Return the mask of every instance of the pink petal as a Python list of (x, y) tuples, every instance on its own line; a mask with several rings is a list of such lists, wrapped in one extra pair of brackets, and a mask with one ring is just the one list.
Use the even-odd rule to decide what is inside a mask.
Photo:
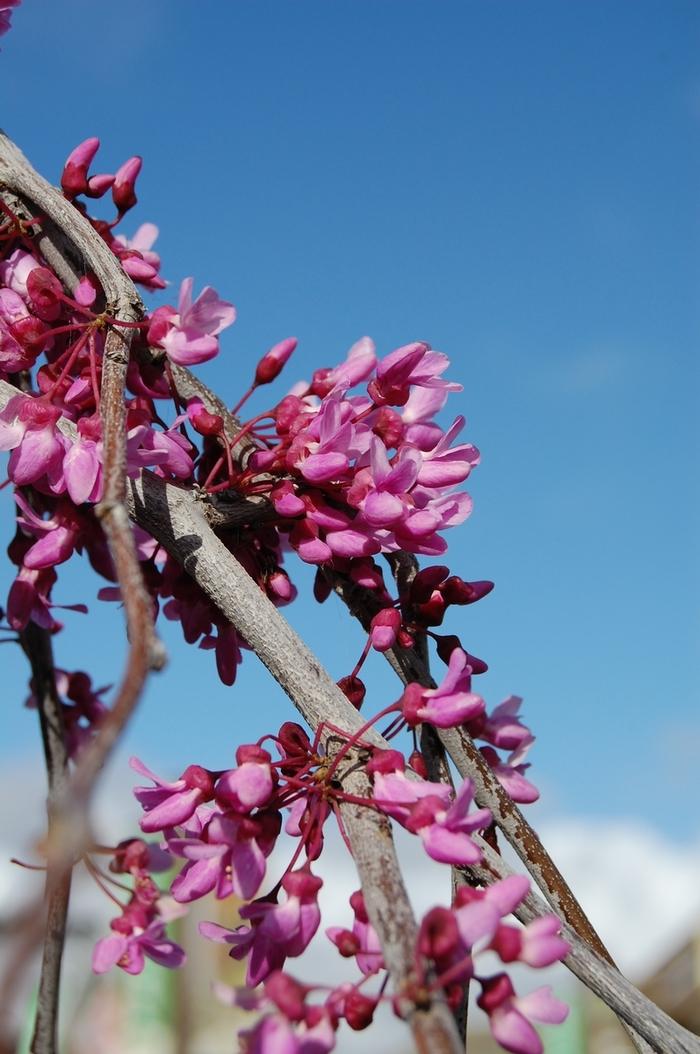
[(542, 1054), (544, 1048), (540, 1038), (530, 1022), (509, 1003), (492, 1013), (490, 1017), (490, 1026), (494, 1039), (506, 1050), (515, 1054)]
[(106, 972), (117, 964), (127, 950), (128, 942), (126, 936), (115, 934), (98, 940), (95, 946), (92, 957), (92, 971), (99, 974)]
[(544, 986), (524, 996), (517, 998), (517, 1006), (523, 1013), (537, 1021), (544, 1023), (557, 1024), (563, 1022), (569, 1014), (569, 1006), (554, 997), (550, 986)]
[(323, 454), (313, 454), (303, 461), (299, 467), (301, 474), (311, 482), (326, 482), (344, 475), (348, 468), (349, 463), (347, 457), (340, 453), (327, 453)]

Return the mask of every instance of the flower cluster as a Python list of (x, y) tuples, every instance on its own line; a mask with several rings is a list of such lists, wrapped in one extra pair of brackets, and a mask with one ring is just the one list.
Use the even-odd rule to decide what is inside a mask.
[[(270, 740), (278, 759), (259, 742), (238, 747), (235, 768), (216, 772), (191, 764), (176, 781), (164, 781), (133, 758), (132, 767), (152, 782), (134, 791), (144, 811), (140, 826), (144, 833), (162, 835), (159, 849), (137, 840), (117, 848), (112, 869), (135, 875), (135, 890), (121, 917), (111, 923), (115, 935), (98, 942), (93, 963), (98, 972), (117, 964), (128, 972), (139, 972), (145, 954), (164, 965), (180, 966), (181, 952), (163, 935), (168, 901), (157, 893), (147, 870), (163, 866), (163, 859), (184, 861), (169, 890), (174, 902), (183, 906), (212, 892), (219, 900), (234, 896), (244, 901), (237, 914), (242, 923), (231, 929), (214, 922), (199, 923), (200, 935), (228, 947), (231, 958), (246, 961), (246, 988), (220, 992), (225, 1001), (261, 1011), (260, 1019), (247, 1036), (248, 1050), (300, 1052), (312, 1036), (319, 1050), (332, 1050), (339, 1023), (344, 1020), (355, 1030), (367, 1028), (384, 993), (385, 963), (361, 890), (351, 896), (352, 927), (330, 926), (324, 932), (343, 958), (355, 959), (360, 975), (356, 983), (346, 982), (328, 992), (323, 985), (302, 985), (286, 972), (287, 960), (301, 956), (318, 931), (322, 920), (317, 898), (323, 881), (312, 871), (323, 845), (325, 823), (344, 801), (383, 812), (419, 838), (431, 859), (461, 868), (478, 863), (483, 855), (474, 835), (490, 826), (490, 811), (473, 808), (473, 785), (466, 779), (458, 790), (423, 778), (416, 756), (408, 766), (400, 751), (372, 749), (367, 769), (372, 781), (372, 796), (362, 800), (341, 790), (343, 762), (350, 748), (369, 749), (358, 732), (330, 758), (297, 724), (287, 722)], [(495, 953), (505, 965), (516, 961), (539, 969), (559, 960), (569, 952), (555, 917), (547, 916), (520, 928), (505, 921), (528, 894), (529, 880), (514, 875), (484, 889), (460, 886), (450, 907), (431, 908), (421, 922), (416, 948), (416, 971), (410, 986), (390, 1000), (399, 1016), (405, 1012), (406, 1002), (421, 1005), (439, 990), (457, 1007), (464, 982), (475, 979), (481, 986), (480, 1005), (487, 1011), (494, 1036), (507, 1051), (536, 1054), (543, 1048), (531, 1021), (561, 1021), (567, 1010), (546, 988), (518, 998), (506, 973), (487, 975), (474, 964), (484, 952)], [(261, 896), (267, 862), (283, 829), (296, 844), (282, 876)], [(319, 989), (326, 994), (322, 1005), (308, 1000)], [(375, 978), (379, 988), (367, 987)]]
[[(104, 581), (99, 600), (121, 600), (119, 585), (97, 512), (103, 493), (102, 371), (107, 333), (121, 326), (132, 330), (125, 399), (126, 471), (133, 478), (144, 470), (197, 492), (214, 506), (262, 498), (267, 513), (217, 528), (220, 540), (274, 605), (286, 605), (297, 595), (283, 562), (290, 550), (316, 569), (314, 596), (324, 603), (338, 577), (361, 592), (371, 619), (358, 662), (337, 683), (358, 710), (368, 694), (359, 673), (370, 651), (423, 648), (431, 641), (446, 669), (439, 685), (408, 683), (400, 698), (371, 717), (352, 735), (333, 729), (341, 744), (328, 753), (323, 725), (312, 740), (295, 722), (238, 749), (234, 768), (216, 772), (192, 763), (177, 780), (164, 781), (134, 758), (132, 765), (150, 784), (137, 787), (142, 832), (159, 841), (130, 840), (115, 847), (109, 875), (86, 854), (88, 870), (114, 901), (126, 889), (129, 898), (94, 951), (93, 969), (141, 972), (145, 956), (166, 967), (181, 966), (185, 952), (167, 936), (166, 924), (205, 895), (242, 900), (235, 928), (202, 922), (200, 932), (246, 963), (246, 988), (222, 997), (262, 1014), (245, 1038), (248, 1050), (262, 1054), (332, 1050), (340, 1021), (359, 1031), (370, 1024), (377, 1004), (390, 999), (399, 1015), (442, 992), (454, 1004), (467, 980), (477, 979), (494, 1035), (505, 1049), (526, 1054), (542, 1050), (530, 1021), (561, 1021), (566, 1010), (545, 989), (518, 998), (505, 971), (490, 977), (479, 966), (481, 953), (540, 968), (568, 951), (552, 916), (519, 928), (505, 921), (529, 889), (526, 879), (511, 878), (484, 889), (460, 888), (450, 906), (435, 906), (421, 922), (411, 986), (387, 996), (383, 953), (361, 890), (351, 897), (351, 927), (331, 926), (325, 932), (342, 957), (356, 960), (360, 979), (332, 989), (302, 984), (285, 972), (287, 961), (301, 955), (322, 926), (315, 864), (323, 848), (326, 822), (348, 804), (382, 813), (418, 839), (431, 860), (465, 870), (482, 860), (481, 835), (492, 835), (490, 810), (474, 807), (474, 786), (429, 780), (426, 760), (417, 747), (416, 727), (461, 728), (481, 742), (481, 755), (516, 803), (534, 802), (539, 793), (525, 775), (532, 735), (519, 716), (520, 699), (513, 696), (489, 713), (472, 680), (488, 668), (455, 634), (439, 632), (450, 608), (475, 604), (490, 593), (491, 581), (462, 579), (446, 563), (425, 567), (400, 588), (387, 583), (377, 556), (402, 552), (437, 558), (446, 552), (445, 532), (468, 517), (472, 499), (460, 488), (480, 459), (476, 447), (459, 440), (464, 418), (445, 427), (437, 420), (458, 384), (445, 378), (450, 360), (424, 342), (409, 343), (381, 357), (368, 337), (358, 340), (340, 364), (318, 369), (266, 410), (246, 419), (239, 413), (254, 392), (274, 382), (297, 348), (297, 338), (284, 338), (259, 357), (250, 385), (230, 412), (205, 396), (183, 399), (177, 383), (184, 370), (218, 355), (221, 335), (236, 320), (235, 308), (208, 285), (195, 297), (192, 277), (182, 281), (176, 303), (162, 303), (131, 322), (112, 317), (96, 277), (88, 273), (66, 289), (38, 247), (42, 217), (21, 218), (0, 200), (0, 380), (13, 386), (0, 411), (0, 450), (8, 451), (7, 480), (14, 488), (17, 530), (7, 552), (17, 570), (2, 618), (14, 639), (32, 623), (58, 633), (57, 607), (85, 613), (84, 604), (57, 605), (54, 596), (62, 564), (83, 553)], [(164, 291), (153, 223), (142, 224), (131, 238), (116, 229), (134, 206), (142, 158), (130, 157), (113, 172), (93, 172), (100, 141), (91, 137), (72, 150), (60, 175), (63, 194), (92, 226), (126, 274), (148, 292)], [(137, 553), (155, 616), (179, 622), (186, 642), (213, 651), (220, 680), (231, 685), (247, 644), (181, 566), (140, 528), (135, 530)], [(58, 671), (55, 683), (73, 761), (108, 711), (86, 672)], [(288, 865), (273, 884), (266, 882), (268, 862), (283, 830), (294, 845)], [(407, 732), (413, 753), (371, 746), (367, 730), (387, 717), (386, 740)], [(343, 789), (343, 772), (359, 757), (366, 764), (367, 796), (352, 796)], [(111, 202), (112, 220), (91, 217), (89, 202)], [(173, 867), (177, 872), (166, 895), (152, 876)], [(0, 32), (4, 31), (13, 4), (0, 5)]]

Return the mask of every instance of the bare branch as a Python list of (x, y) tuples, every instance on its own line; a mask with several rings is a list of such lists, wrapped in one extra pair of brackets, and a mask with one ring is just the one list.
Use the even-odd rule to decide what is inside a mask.
[[(20, 634), (20, 642), (31, 665), (34, 697), (39, 715), (48, 782), (47, 806), (49, 839), (54, 835), (61, 803), (68, 783), (68, 754), (66, 749), (62, 710), (56, 687), (51, 639), (49, 632), (31, 622)], [(38, 996), (35, 1026), (31, 1047), (33, 1054), (53, 1054), (56, 1049), (61, 966), (65, 937), (71, 881), (71, 870), (57, 867), (50, 859), (48, 863), (45, 893), (46, 907), (46, 927)]]

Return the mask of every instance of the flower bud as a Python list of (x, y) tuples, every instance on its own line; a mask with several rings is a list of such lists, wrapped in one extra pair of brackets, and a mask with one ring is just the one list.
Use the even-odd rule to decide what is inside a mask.
[(261, 359), (257, 365), (254, 382), (256, 386), (269, 383), (277, 377), (297, 346), (298, 342), (296, 338), (286, 338), (272, 347)]
[(428, 770), (426, 761), (424, 755), (418, 750), (414, 750), (411, 754), (408, 760), (408, 766), (424, 780), (428, 780)]
[(416, 574), (411, 583), (409, 595), (411, 602), (417, 604), (422, 604), (429, 601), (434, 591), (445, 579), (449, 573), (449, 568), (444, 565), (436, 565), (424, 568)]
[(383, 608), (372, 620), (370, 626), (370, 639), (372, 647), (379, 652), (385, 652), (395, 645), (401, 624), (401, 614), (396, 608)]
[(441, 585), (440, 590), (447, 604), (465, 605), (473, 603), (481, 599), (490, 593), (494, 587), (494, 583), (489, 581), (466, 582), (458, 576), (451, 576)]
[(362, 1030), (371, 1024), (376, 1006), (377, 1000), (369, 997), (354, 989), (346, 998), (344, 1004), (344, 1016), (350, 1028), (356, 1031)]
[(366, 693), (366, 688), (361, 679), (355, 676), (347, 676), (342, 678), (337, 682), (338, 686), (354, 707), (359, 710), (364, 700)]
[(66, 197), (72, 199), (78, 195), (84, 193), (87, 187), (87, 173), (100, 145), (100, 140), (95, 137), (90, 137), (77, 146), (69, 155), (65, 163), (61, 178), (61, 186)]
[(135, 183), (143, 163), (142, 158), (138, 156), (132, 156), (117, 171), (112, 188), (112, 198), (119, 212), (123, 214), (137, 203), (135, 192)]

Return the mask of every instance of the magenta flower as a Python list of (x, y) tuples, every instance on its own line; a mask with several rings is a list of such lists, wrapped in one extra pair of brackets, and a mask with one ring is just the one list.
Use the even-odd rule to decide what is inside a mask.
[(137, 927), (129, 934), (115, 933), (98, 941), (94, 949), (92, 959), (92, 970), (99, 975), (117, 965), (127, 973), (138, 974), (143, 971), (146, 956), (163, 967), (177, 968), (183, 965), (186, 957), (183, 949), (174, 942), (168, 939), (165, 933), (165, 926), (161, 920), (156, 919), (140, 932)]
[(534, 740), (529, 729), (520, 722), (519, 710), (523, 700), (517, 696), (510, 696), (482, 720), (475, 734), (500, 749), (515, 751), (527, 744), (531, 744)]
[(199, 898), (214, 890), (217, 898), (222, 899), (234, 893), (244, 899), (250, 899), (258, 890), (265, 875), (265, 858), (272, 852), (281, 824), (279, 812), (266, 812), (253, 817), (242, 817), (232, 812), (223, 813), (215, 809), (207, 811), (205, 819), (200, 817), (201, 810), (193, 819), (192, 830), (187, 830), (184, 838), (168, 837), (167, 842), (170, 851), (188, 861), (172, 885), (172, 894), (178, 902), (185, 903)]
[(503, 761), (492, 747), (484, 746), (479, 749), (500, 782), (508, 792), (515, 802), (523, 804), (531, 804), (539, 799), (539, 790), (525, 777), (524, 773), (529, 767), (529, 763), (522, 763), (530, 746), (534, 741), (534, 737), (530, 736), (523, 741), (517, 749), (510, 754), (507, 760)]
[(273, 971), (281, 969), (287, 957), (298, 957), (306, 948), (320, 925), (320, 910), (316, 900), (323, 881), (304, 868), (284, 875), (282, 886), (287, 895), (284, 903), (262, 899), (243, 906), (240, 910), (241, 917), (251, 921), (251, 927), (240, 927), (232, 931), (213, 923), (200, 923), (199, 932), (209, 939), (230, 945), (230, 957), (239, 960), (247, 958), (246, 984), (254, 987), (266, 979)]
[(460, 416), (432, 448), (422, 453), (421, 464), (418, 473), (418, 482), (422, 487), (437, 488), (451, 487), (466, 480), (472, 468), (479, 464), (480, 452), (471, 444), (464, 444), (451, 448), (451, 442), (464, 427), (465, 419)]
[(534, 920), (522, 929), (506, 925), (499, 925), (489, 946), (498, 953), (504, 963), (519, 961), (535, 968), (543, 968), (563, 959), (571, 950), (570, 944), (560, 936), (561, 922), (554, 916), (546, 916)]
[(471, 677), (472, 669), (468, 662), (467, 654), (460, 648), (455, 648), (451, 653), (447, 672), (441, 685), (436, 689), (423, 689), (417, 682), (408, 685), (402, 697), (402, 706), (404, 717), (411, 728), (423, 721), (442, 728), (456, 727), (483, 714), (485, 704), (482, 698), (471, 691)]
[(479, 809), (468, 815), (474, 790), (471, 780), (465, 779), (448, 809), (438, 797), (425, 797), (414, 805), (405, 824), (408, 830), (419, 835), (429, 856), (436, 861), (464, 866), (478, 862), (481, 858), (481, 851), (471, 839), (471, 834), (486, 827), (492, 821), (489, 809)]
[(455, 916), (460, 934), (465, 944), (471, 949), (479, 940), (491, 940), (501, 923), (502, 918), (512, 913), (528, 893), (530, 886), (529, 879), (521, 875), (512, 875), (483, 889), (463, 886), (458, 889), (455, 899)]
[(51, 483), (60, 479), (64, 450), (64, 445), (55, 426), (60, 414), (59, 409), (39, 399), (20, 394), (11, 398), (0, 414), (0, 450), (11, 450), (7, 475), (19, 486), (35, 482), (46, 476)]
[(377, 405), (387, 404), (401, 406), (405, 405), (410, 395), (410, 389), (412, 385), (429, 388), (437, 388), (447, 390), (462, 390), (462, 385), (444, 381), (440, 376), (448, 366), (450, 361), (446, 355), (431, 350), (428, 344), (421, 342), (415, 342), (399, 348), (382, 359), (377, 366), (375, 380), (371, 381), (368, 387), (368, 392)]
[(231, 303), (221, 300), (213, 287), (205, 287), (196, 300), (192, 301), (193, 278), (186, 278), (181, 285), (177, 310), (168, 306), (157, 309), (152, 315), (148, 335), (150, 341), (163, 347), (169, 359), (177, 365), (188, 366), (204, 362), (214, 357), (219, 351), (218, 334), (235, 321), (236, 311)]
[(216, 785), (216, 800), (224, 807), (243, 814), (251, 812), (254, 808), (264, 806), (272, 794), (275, 782), (271, 762), (271, 755), (263, 749), (254, 745), (243, 745), (237, 749), (236, 756), (238, 767), (223, 773)]
[(255, 373), (255, 385), (263, 385), (271, 382), (277, 377), (296, 348), (298, 343), (296, 338), (291, 337), (283, 340), (274, 345), (258, 362)]
[(80, 537), (80, 525), (74, 508), (70, 503), (62, 502), (58, 504), (52, 517), (45, 519), (37, 515), (18, 490), (15, 494), (15, 501), (21, 510), (17, 520), (27, 532), (38, 536), (38, 540), (25, 552), (23, 559), (23, 566), (31, 570), (39, 570), (49, 568), (64, 562), (73, 554)]
[(373, 778), (373, 799), (384, 813), (405, 824), (415, 803), (426, 797), (435, 797), (443, 805), (447, 806), (452, 797), (451, 788), (446, 784), (434, 782), (418, 778), (410, 778), (405, 774), (403, 756), (396, 750), (376, 751), (366, 768)]
[(173, 782), (165, 782), (155, 775), (137, 757), (131, 757), (129, 764), (133, 770), (153, 781), (154, 787), (136, 787), (133, 793), (146, 812), (140, 821), (140, 827), (144, 832), (151, 833), (185, 823), (192, 817), (199, 806), (213, 798), (214, 790), (214, 782), (211, 773), (197, 765), (190, 765), (178, 780)]
[(366, 494), (360, 505), (364, 520), (375, 528), (389, 527), (408, 513), (409, 507), (405, 496), (419, 477), (422, 460), (418, 452), (410, 448), (402, 448), (393, 465), (389, 462), (385, 446), (379, 438), (373, 436), (370, 449), (370, 484)]
[(77, 423), (78, 438), (71, 443), (63, 460), (63, 476), (67, 493), (77, 506), (89, 501), (93, 503), (100, 500), (102, 489), (102, 456), (101, 421), (97, 414), (90, 417), (80, 417)]
[(531, 1023), (532, 1020), (544, 1023), (562, 1023), (568, 1015), (569, 1007), (554, 997), (550, 987), (542, 987), (522, 997), (517, 997), (510, 980), (504, 973), (481, 981), (482, 992), (477, 1001), (480, 1008), (488, 1014), (491, 1031), (497, 1042), (506, 1050), (515, 1054), (542, 1054), (544, 1048), (541, 1039)]
[(369, 976), (384, 968), (384, 962), (379, 938), (369, 919), (361, 890), (357, 890), (350, 896), (350, 903), (354, 913), (354, 923), (351, 931), (338, 927), (330, 927), (326, 929), (326, 935), (336, 946), (343, 957), (355, 956), (358, 968), (365, 976)]

